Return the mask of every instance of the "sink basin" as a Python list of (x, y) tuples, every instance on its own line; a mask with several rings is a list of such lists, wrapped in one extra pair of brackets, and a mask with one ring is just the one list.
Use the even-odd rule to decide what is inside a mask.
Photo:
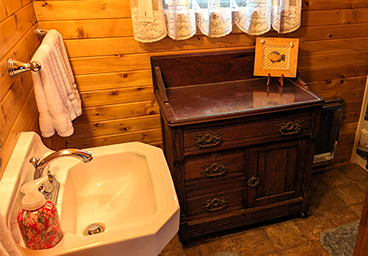
[(20, 210), (23, 194), (19, 192), (19, 186), (32, 179), (34, 169), (28, 161), (31, 157), (36, 156), (42, 158), (53, 152), (44, 146), (36, 133), (28, 132), (21, 134), (0, 184), (0, 194), (5, 196), (5, 202), (0, 205), (0, 210), (13, 237), (24, 255), (104, 255), (158, 255), (165, 246), (177, 232), (179, 227), (179, 206), (172, 180), (162, 149), (138, 142), (125, 143), (86, 149), (93, 154), (93, 160), (89, 163), (83, 163), (76, 158), (68, 157), (59, 158), (51, 163), (50, 170), (60, 183), (60, 188), (57, 206), (64, 235), (62, 240), (56, 247), (49, 249), (36, 251), (25, 249), (16, 221), (16, 214)]

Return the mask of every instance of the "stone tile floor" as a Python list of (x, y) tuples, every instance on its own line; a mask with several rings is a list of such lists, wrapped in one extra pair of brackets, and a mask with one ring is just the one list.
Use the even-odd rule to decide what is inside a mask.
[(158, 256), (299, 256), (328, 256), (328, 254), (319, 243), (319, 236), (322, 231), (358, 220), (360, 218), (368, 185), (368, 173), (358, 165), (352, 164), (328, 170), (313, 173), (312, 180), (312, 200), (310, 210), (307, 218), (298, 217), (285, 219), (274, 222), (224, 233), (201, 237), (189, 242), (184, 246), (180, 243), (177, 234)]

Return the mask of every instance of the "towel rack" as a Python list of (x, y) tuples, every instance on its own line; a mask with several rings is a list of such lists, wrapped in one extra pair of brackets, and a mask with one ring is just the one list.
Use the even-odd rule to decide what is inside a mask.
[[(8, 71), (11, 77), (14, 77), (21, 73), (31, 70), (36, 72), (40, 70), (41, 68), (41, 64), (36, 62), (24, 63), (10, 58), (7, 60), (8, 70)], [(37, 26), (36, 31), (36, 33), (39, 39), (42, 39), (49, 31), (50, 30), (42, 29)]]
[(39, 71), (41, 68), (41, 64), (34, 61), (29, 63), (24, 63), (10, 58), (7, 60), (8, 66), (8, 71), (11, 77), (14, 77), (21, 73), (31, 70), (35, 72)]

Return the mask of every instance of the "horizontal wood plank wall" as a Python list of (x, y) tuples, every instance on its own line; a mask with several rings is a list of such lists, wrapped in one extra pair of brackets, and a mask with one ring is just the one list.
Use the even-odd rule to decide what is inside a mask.
[(36, 23), (36, 18), (33, 6), (31, 0), (0, 0), (0, 33), (1, 37), (0, 46), (0, 70), (1, 74), (0, 79), (0, 144), (1, 148), (0, 155), (2, 162), (0, 165), (0, 178), (2, 177), (6, 167), (19, 136), (20, 132), (31, 130), (37, 111), (30, 74), (24, 74), (15, 78), (11, 78), (7, 70), (7, 59), (12, 58), (26, 62), (31, 56), (38, 45), (37, 37), (32, 29)]
[[(75, 121), (75, 134), (67, 139), (67, 147), (89, 147), (136, 140), (157, 145), (161, 143), (159, 112), (153, 93), (150, 66), (150, 56), (159, 55), (213, 51), (233, 50), (254, 47), (255, 37), (244, 34), (234, 27), (233, 32), (228, 36), (216, 39), (204, 36), (199, 33), (190, 39), (182, 41), (177, 41), (167, 38), (153, 44), (143, 44), (134, 40), (128, 0), (103, 0), (99, 1), (89, 0), (82, 1), (72, 0), (51, 0), (47, 1), (33, 1), (39, 26), (45, 29), (56, 29), (63, 35), (83, 101), (83, 115)], [(339, 146), (336, 158), (337, 163), (344, 163), (349, 161), (361, 107), (368, 67), (368, 0), (303, 0), (302, 26), (298, 30), (290, 34), (280, 35), (272, 31), (262, 36), (300, 38), (300, 45), (298, 65), (301, 75), (309, 84), (310, 88), (321, 96), (327, 98), (341, 97), (345, 99), (343, 121), (340, 131)]]
[[(28, 62), (39, 45), (40, 41), (36, 34), (36, 17), (33, 4), (31, 0), (0, 0), (0, 33), (1, 37), (0, 44), (0, 70), (1, 74), (0, 79), (0, 144), (1, 148), (0, 153), (1, 160), (0, 169), (0, 178), (2, 177), (17, 141), (21, 132), (26, 131), (34, 131), (39, 133), (38, 120), (38, 114), (33, 87), (32, 79), (30, 72), (24, 73), (12, 79), (7, 70), (7, 59), (12, 58), (24, 62)], [(61, 139), (56, 136), (52, 138), (42, 140), (50, 148), (58, 148), (57, 143), (61, 143), (60, 147), (64, 146)]]

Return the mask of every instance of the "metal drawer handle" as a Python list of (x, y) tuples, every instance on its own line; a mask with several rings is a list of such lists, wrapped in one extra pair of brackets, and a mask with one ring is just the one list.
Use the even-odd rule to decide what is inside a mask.
[(202, 209), (204, 209), (209, 212), (219, 211), (220, 210), (226, 207), (228, 203), (229, 196), (224, 196), (224, 197), (209, 199), (205, 201), (202, 201)]
[(223, 132), (218, 132), (214, 133), (207, 133), (203, 135), (198, 135), (195, 137), (192, 138), (197, 141), (192, 144), (201, 148), (205, 148), (214, 147), (218, 145), (223, 141), (221, 137), (219, 136), (223, 135)]
[(253, 188), (260, 184), (260, 178), (258, 177), (253, 176), (247, 181), (247, 185), (252, 188)]
[(200, 167), (203, 169), (205, 169), (200, 173), (203, 174), (205, 177), (210, 178), (225, 175), (228, 170), (229, 169), (225, 166), (229, 164), (229, 162), (222, 162), (220, 163), (214, 163), (210, 165), (205, 165)]
[(292, 135), (300, 133), (302, 129), (301, 123), (305, 120), (301, 119), (302, 120), (284, 122), (276, 125), (279, 127), (281, 127), (276, 131), (284, 135)]

